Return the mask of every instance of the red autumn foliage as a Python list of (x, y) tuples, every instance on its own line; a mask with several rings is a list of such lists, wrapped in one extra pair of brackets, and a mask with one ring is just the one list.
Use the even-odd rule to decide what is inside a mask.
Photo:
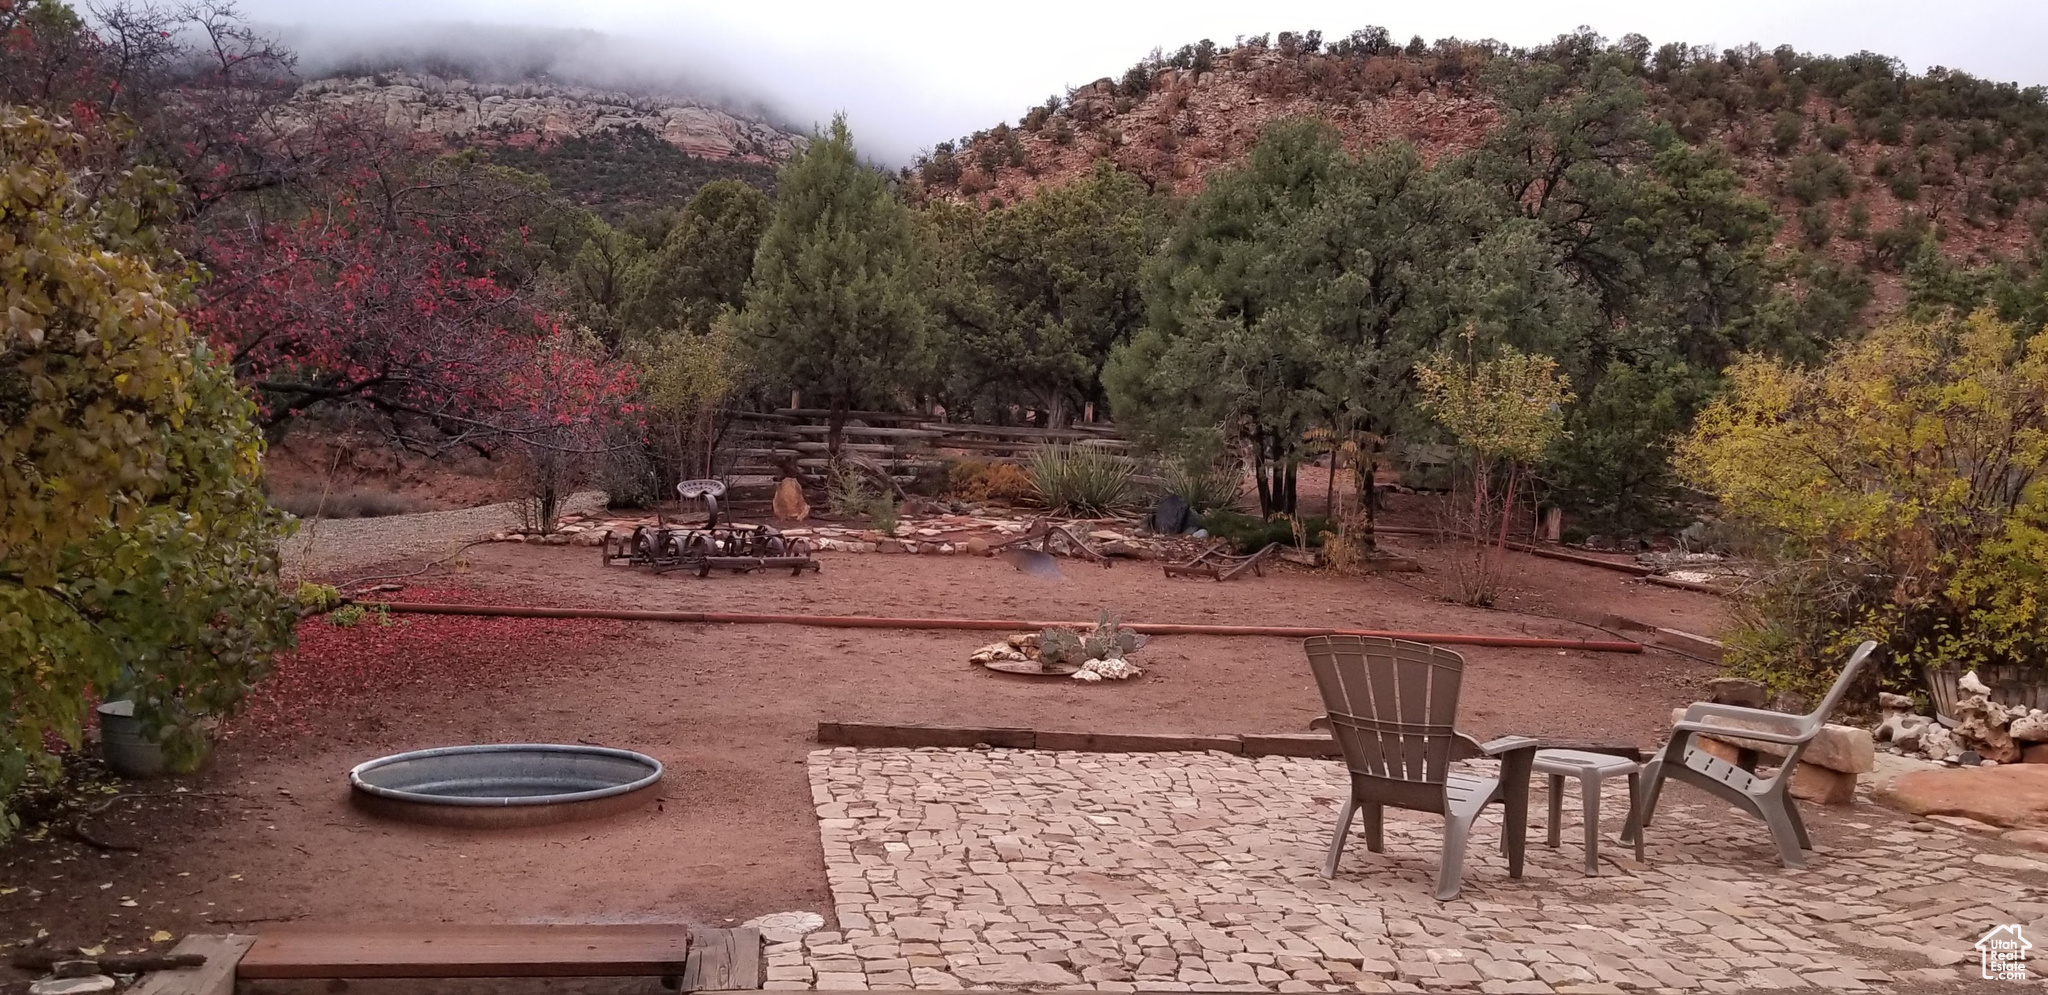
[(451, 440), (499, 432), (523, 439), (608, 419), (622, 411), (633, 384), (629, 366), (600, 358), (557, 321), (486, 271), (487, 253), (472, 240), (454, 231), (436, 231), (420, 220), (380, 214), (367, 208), (360, 189), (367, 175), (339, 192), (328, 206), (288, 222), (240, 226), (217, 233), (202, 253), (213, 275), (191, 320), (231, 361), (239, 377), (259, 390), (273, 424), (320, 403), (356, 403), (389, 415), (428, 418)]
[[(297, 650), (275, 658), (273, 675), (250, 693), (245, 710), (225, 730), (228, 736), (292, 739), (316, 733), (347, 733), (368, 710), (395, 702), (418, 701), (422, 708), (435, 708), (457, 697), (512, 688), (561, 673), (566, 661), (590, 660), (599, 645), (626, 632), (626, 624), (608, 620), (559, 620), (369, 613), (350, 628), (333, 625), (329, 616), (314, 616), (299, 624)], [(417, 587), (403, 592), (408, 600), (494, 604), (504, 599), (476, 589)]]

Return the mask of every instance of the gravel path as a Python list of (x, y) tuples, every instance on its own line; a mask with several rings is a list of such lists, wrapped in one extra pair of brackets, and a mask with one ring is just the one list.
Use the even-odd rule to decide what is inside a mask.
[[(461, 509), (361, 519), (304, 519), (298, 533), (285, 542), (284, 571), (291, 576), (336, 579), (371, 567), (448, 555), (464, 544), (519, 524), (518, 501)], [(563, 505), (564, 513), (602, 511), (607, 501), (603, 491), (584, 491), (571, 496)]]

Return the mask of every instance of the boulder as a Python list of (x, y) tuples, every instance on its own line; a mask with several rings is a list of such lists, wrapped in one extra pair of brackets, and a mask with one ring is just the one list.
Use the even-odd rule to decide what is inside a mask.
[(984, 556), (990, 554), (990, 545), (987, 540), (978, 536), (968, 538), (964, 546), (965, 550), (969, 555)]
[(1819, 804), (1834, 806), (1853, 805), (1857, 783), (1857, 774), (1836, 771), (1802, 762), (1794, 771), (1790, 792), (1794, 797)]
[(1878, 742), (1890, 742), (1902, 749), (1910, 750), (1917, 748), (1927, 728), (1933, 722), (1930, 718), (1906, 712), (1890, 711), (1873, 731), (1873, 739)]
[(809, 519), (810, 507), (805, 499), (801, 485), (795, 477), (783, 477), (777, 485), (772, 501), (773, 511), (778, 521), (803, 521)]
[(1915, 703), (1911, 697), (1890, 692), (1879, 692), (1879, 707), (1886, 712), (1899, 711), (1910, 713), (1915, 710)]
[[(1823, 726), (1801, 755), (1803, 762), (1845, 773), (1858, 774), (1871, 772), (1874, 768), (1874, 747), (1871, 734), (1868, 730), (1835, 724), (1828, 724)], [(1743, 739), (1735, 735), (1715, 737), (1769, 756), (1784, 756), (1789, 749), (1778, 744)], [(1739, 730), (1745, 725), (1740, 720), (1716, 718), (1709, 721), (1730, 726), (1731, 732)], [(1684, 708), (1674, 708), (1673, 723), (1683, 720)]]
[(1963, 817), (2007, 829), (2048, 829), (2048, 764), (2002, 764), (1995, 767), (1967, 767), (1919, 770), (1902, 774), (1874, 793), (1873, 799), (1911, 815)]
[(1752, 708), (1762, 708), (1768, 697), (1767, 689), (1762, 683), (1744, 678), (1722, 677), (1709, 681), (1709, 700), (1715, 703)]
[[(1800, 762), (1795, 769), (1790, 790), (1794, 797), (1820, 804), (1841, 806), (1853, 804), (1858, 778), (1857, 773), (1836, 771), (1810, 763)], [(1704, 738), (1698, 741), (1705, 751), (1731, 764), (1739, 763), (1738, 746), (1713, 738)]]
[(1973, 694), (1959, 700), (1955, 706), (1956, 723), (1953, 731), (1958, 740), (1984, 757), (2003, 763), (2016, 762), (2020, 756), (2020, 750), (2007, 728), (2010, 717), (2005, 707), (1989, 701), (1983, 694)]
[(2007, 731), (2014, 740), (2026, 743), (2037, 743), (2048, 742), (2048, 713), (2037, 709), (2025, 715), (2012, 719)]

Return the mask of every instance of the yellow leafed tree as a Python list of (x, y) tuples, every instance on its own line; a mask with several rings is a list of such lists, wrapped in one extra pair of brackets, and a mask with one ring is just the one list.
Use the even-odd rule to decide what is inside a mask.
[(1969, 318), (1890, 324), (1841, 349), (1822, 367), (1805, 370), (1753, 357), (1730, 369), (1728, 392), (1704, 411), (1680, 451), (1681, 471), (1719, 497), (1727, 514), (1754, 534), (1768, 570), (1744, 601), (1741, 632), (1731, 644), (1731, 665), (1793, 691), (1824, 687), (1856, 641), (1874, 637), (1888, 646), (1886, 680), (1902, 686), (1914, 681), (1916, 667), (2048, 666), (2048, 488), (2041, 474), (2048, 457), (2048, 333), (2029, 334), (1984, 312)]
[[(91, 196), (75, 178), (85, 141), (57, 124), (0, 105), (0, 447), (0, 699), (8, 703), (0, 733), (0, 805), (29, 775), (55, 772), (49, 739), (78, 743), (85, 709), (94, 698), (127, 696), (174, 761), (193, 758), (203, 743), (206, 723), (233, 709), (275, 649), (289, 641), (293, 611), (278, 587), (278, 541), (287, 521), (270, 508), (258, 485), (262, 439), (252, 420), (256, 409), (223, 365), (212, 361), (173, 307), (178, 290), (161, 279), (151, 260), (177, 261), (162, 250), (145, 224), (169, 189), (144, 171), (97, 176)], [(12, 826), (12, 816), (0, 810), (0, 834)]]

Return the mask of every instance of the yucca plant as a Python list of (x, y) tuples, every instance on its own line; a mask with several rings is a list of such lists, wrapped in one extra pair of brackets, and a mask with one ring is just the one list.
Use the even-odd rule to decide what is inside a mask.
[(1038, 448), (1031, 455), (1026, 470), (1041, 502), (1055, 512), (1079, 516), (1099, 516), (1108, 514), (1129, 503), (1132, 496), (1135, 469), (1129, 458), (1096, 447), (1055, 444)]
[(1197, 460), (1169, 461), (1161, 470), (1162, 490), (1181, 499), (1197, 515), (1234, 507), (1240, 494), (1243, 478), (1242, 466), (1235, 463), (1219, 465)]

